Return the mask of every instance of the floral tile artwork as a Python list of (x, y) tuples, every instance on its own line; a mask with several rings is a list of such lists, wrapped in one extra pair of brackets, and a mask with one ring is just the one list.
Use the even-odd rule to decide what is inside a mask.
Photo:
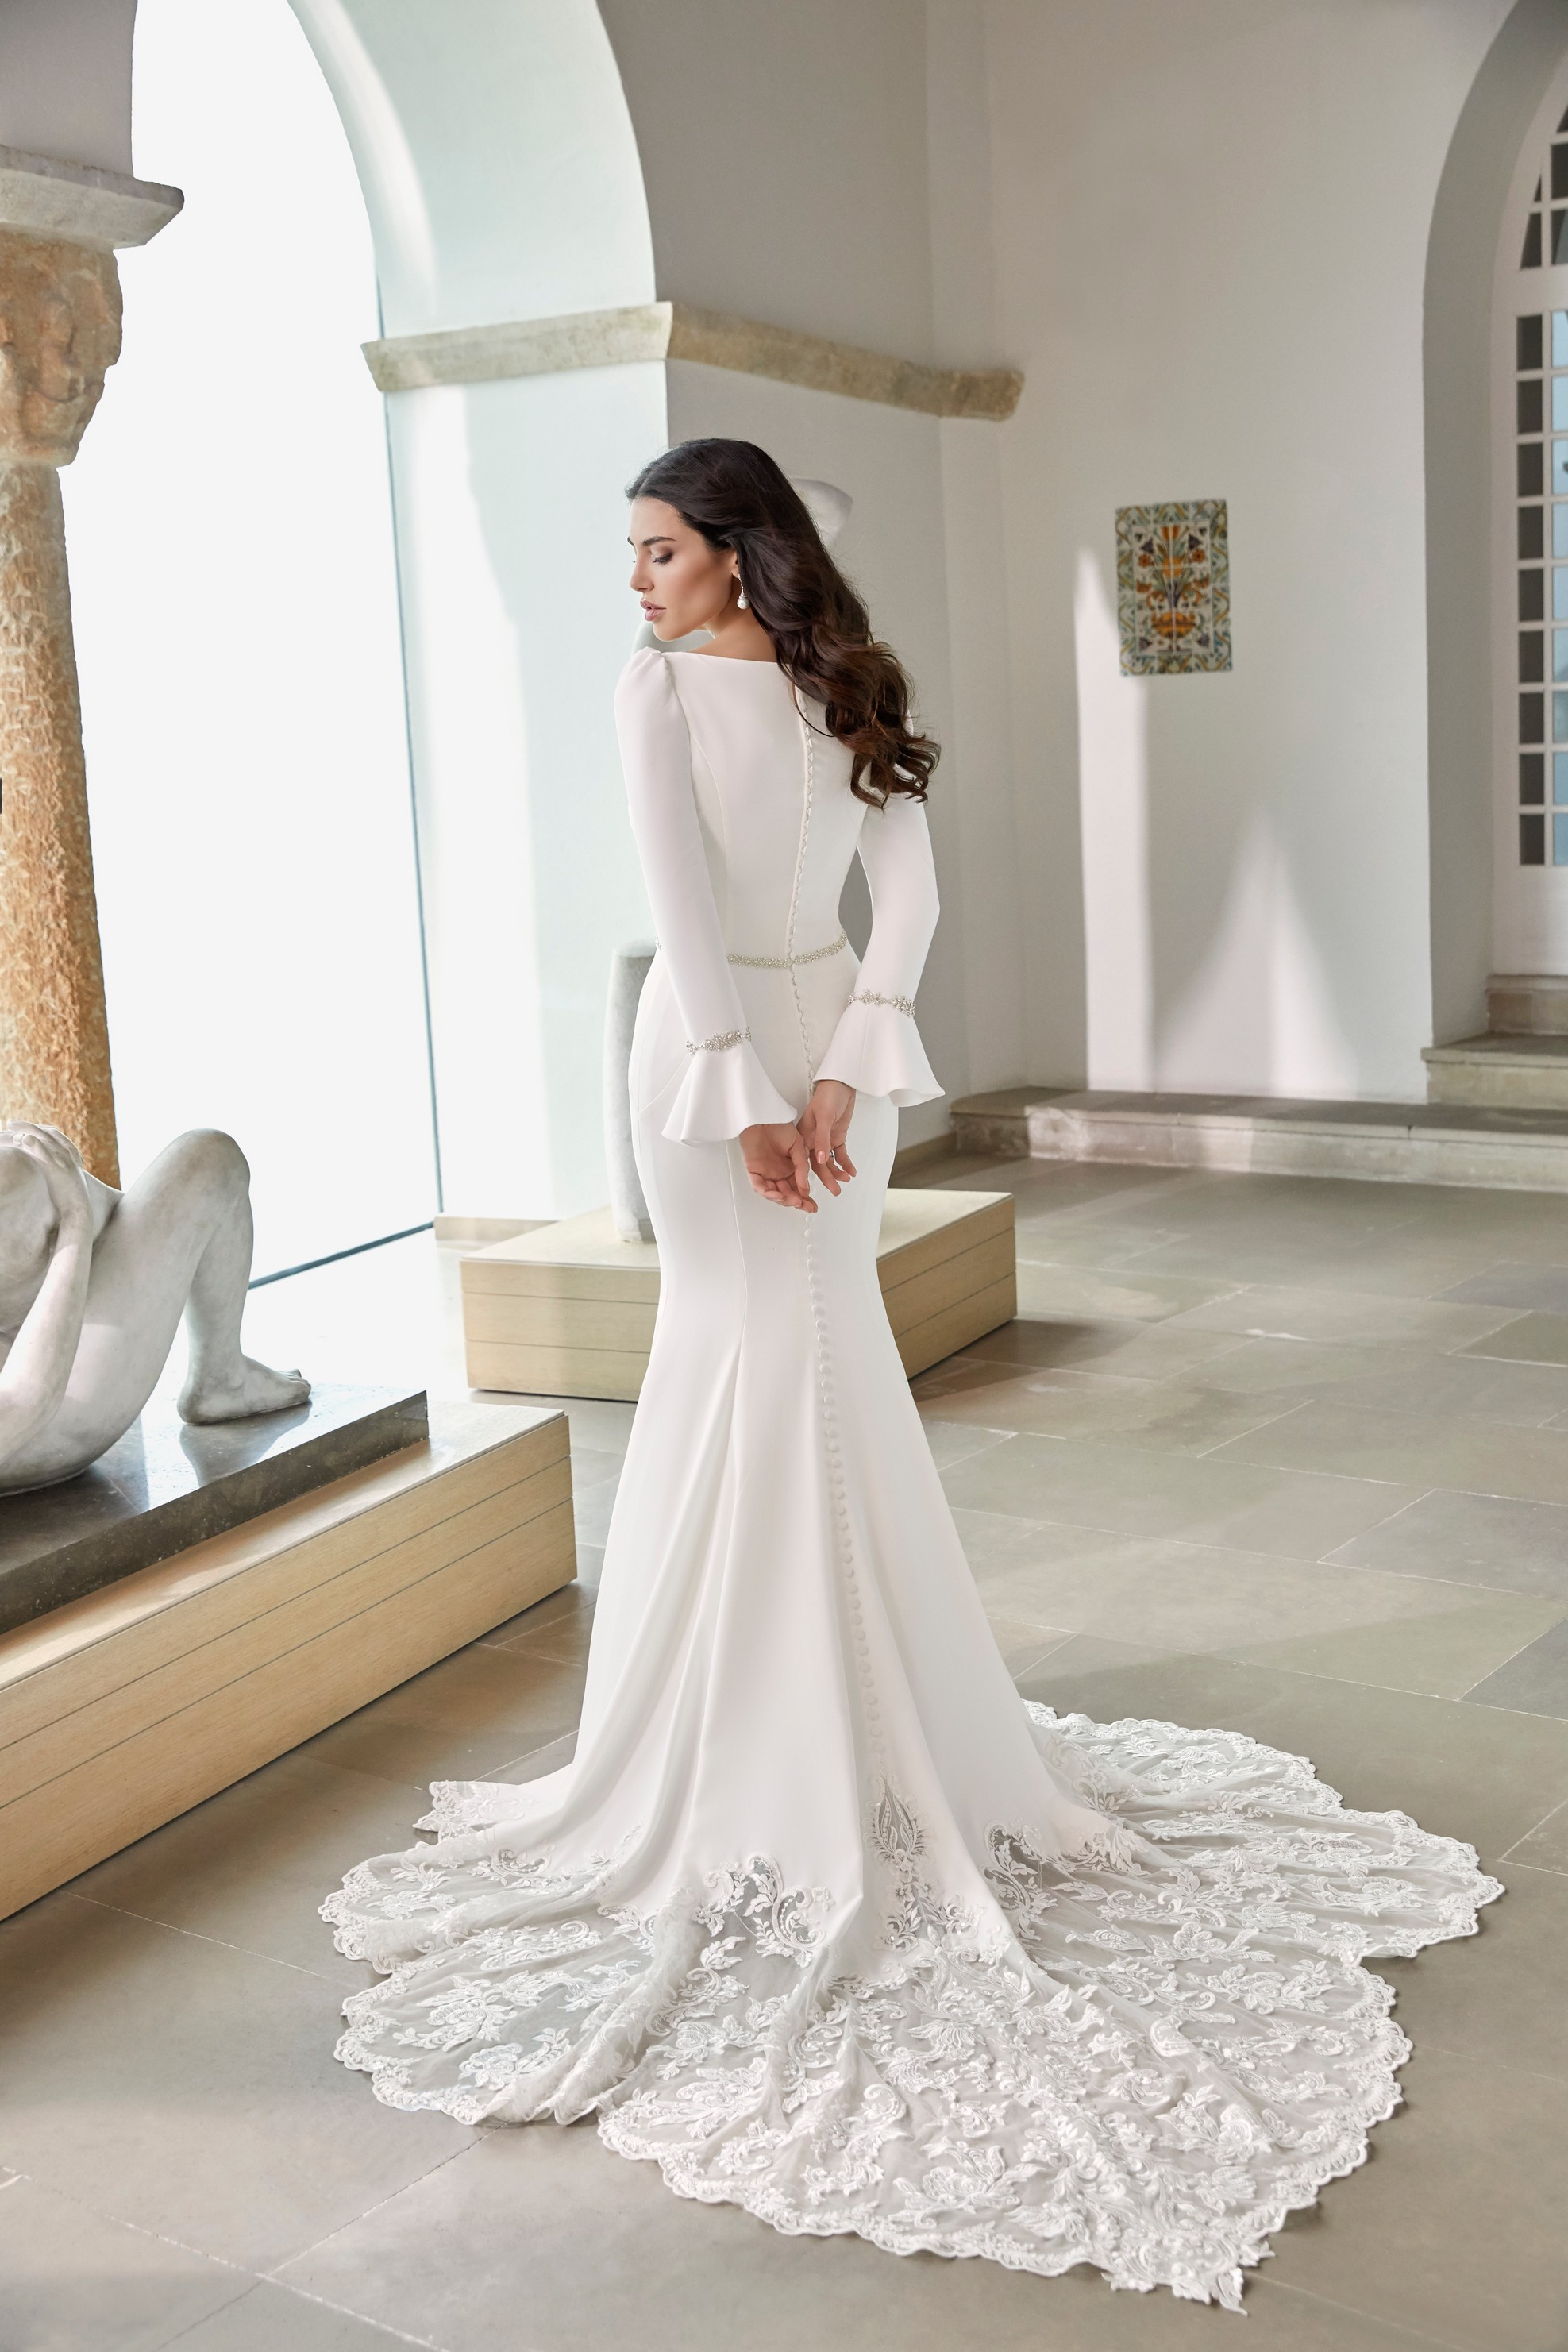
[(1231, 669), (1227, 507), (1223, 499), (1129, 507), (1117, 510), (1118, 593), (1122, 671), (1134, 675), (1175, 674)]

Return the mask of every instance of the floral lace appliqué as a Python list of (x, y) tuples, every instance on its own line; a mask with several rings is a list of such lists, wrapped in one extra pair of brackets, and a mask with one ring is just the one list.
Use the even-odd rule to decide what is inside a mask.
[(1072, 1857), (1052, 1856), (1026, 1822), (994, 1827), (974, 1865), (982, 1897), (943, 1888), (929, 1824), (890, 1786), (871, 1792), (864, 1835), (865, 1895), (791, 1886), (768, 1857), (753, 1854), (647, 1916), (616, 1898), (637, 1844), (571, 1863), (509, 1847), (493, 1789), (455, 1790), (443, 1843), (362, 1865), (324, 1907), (342, 1948), (392, 1969), (384, 1982), (350, 1997), (339, 2054), (395, 2107), (441, 2109), (466, 2124), (596, 2115), (609, 2147), (656, 2163), (679, 2194), (739, 2204), (787, 2233), (855, 2232), (893, 2252), (982, 2256), (1047, 2275), (1089, 2262), (1118, 2287), (1154, 2288), (1239, 2309), (1242, 2276), (1287, 2215), (1364, 2159), (1369, 2127), (1393, 2112), (1407, 2044), (1389, 2016), (1393, 1993), (1364, 1963), (1475, 1931), (1477, 1907), (1500, 1892), (1467, 1846), (1423, 1832), (1402, 1814), (1349, 1812), (1304, 1762), (1236, 1735), (1134, 1721), (1104, 1726), (1030, 1706), (1034, 1738), (1102, 1813), (1103, 1828)]

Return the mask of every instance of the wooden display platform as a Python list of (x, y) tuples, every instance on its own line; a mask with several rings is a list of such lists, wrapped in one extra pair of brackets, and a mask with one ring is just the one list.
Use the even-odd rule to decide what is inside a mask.
[(319, 1731), (570, 1581), (576, 1572), (567, 1424), (560, 1412), (472, 1402), (431, 1408), (431, 1438), (0, 1636), (0, 1914), (3, 1917)]
[[(655, 1245), (619, 1242), (607, 1210), (599, 1210), (497, 1243), (461, 1262), (467, 1375), (474, 1387), (534, 1394), (632, 1400), (640, 1393), (660, 1290)], [(877, 1266), (891, 1326), (906, 1370), (912, 1376), (1008, 1321), (1018, 1312), (1013, 1202), (1011, 1193), (894, 1190), (886, 1194)]]

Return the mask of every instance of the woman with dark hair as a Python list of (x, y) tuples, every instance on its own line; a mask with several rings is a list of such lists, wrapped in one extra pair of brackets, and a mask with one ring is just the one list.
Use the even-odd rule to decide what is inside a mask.
[[(1363, 1959), (1465, 1933), (1493, 1892), (1469, 1852), (1394, 1814), (1350, 1815), (1301, 1762), (1236, 1735), (1131, 1721), (1103, 1727), (1019, 1701), (983, 1615), (882, 1307), (874, 1257), (900, 1105), (936, 1095), (912, 1013), (937, 905), (923, 804), (937, 752), (911, 719), (907, 682), (781, 469), (751, 444), (698, 440), (654, 460), (632, 486), (632, 583), (658, 643), (632, 656), (616, 698), (632, 815), (661, 944), (639, 1011), (631, 1074), (641, 1174), (661, 1254), (659, 1318), (606, 1549), (575, 1761), (531, 1784), (437, 1784), (432, 1845), (363, 1864), (326, 1907), (343, 1949), (393, 1971), (387, 1984), (351, 1997), (340, 2053), (392, 2104), (477, 2121), (598, 2116), (611, 2147), (657, 2162), (680, 2193), (740, 2204), (787, 2232), (856, 2232), (892, 2251), (979, 2255), (1046, 2274), (1090, 2261), (1115, 2283), (1239, 2305), (1240, 2275), (1286, 2213), (1364, 2158), (1368, 2126), (1393, 2108), (1405, 2044)], [(873, 928), (859, 967), (839, 926), (839, 894), (857, 852), (871, 885)]]

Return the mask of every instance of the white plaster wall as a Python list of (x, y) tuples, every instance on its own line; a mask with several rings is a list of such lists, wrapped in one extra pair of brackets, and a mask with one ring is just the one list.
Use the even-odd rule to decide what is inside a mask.
[(136, 0), (3, 0), (0, 9), (0, 143), (49, 158), (125, 173), (131, 171), (131, 52)]
[[(1019, 875), (1002, 461), (1004, 431), (989, 422), (946, 420), (939, 425), (951, 708), (941, 789), (961, 845), (956, 873), (945, 874), (949, 907), (957, 892), (963, 913), (961, 1014), (966, 1038), (967, 1086), (977, 1091), (1020, 1078), (1029, 1065), (1024, 1033), (1026, 932)], [(926, 0), (926, 150), (934, 359), (951, 365), (988, 367), (1010, 361), (998, 327), (984, 0)]]
[(611, 699), (639, 616), (626, 583), (624, 482), (665, 439), (664, 368), (652, 363), (395, 395), (389, 403), (400, 509), (411, 705), (444, 1202), (457, 1214), (543, 1216), (571, 1214), (603, 1200), (601, 1078), (605, 986), (613, 949), (649, 935), (651, 923), (627, 821)]
[(925, 22), (919, 0), (601, 0), (602, 16), (621, 69), (645, 179), (660, 294), (917, 359), (930, 356), (930, 273), (925, 220)]
[[(389, 399), (445, 1208), (460, 1214), (553, 1216), (593, 1206), (603, 1197), (599, 1076), (605, 982), (612, 950), (648, 929), (614, 743), (610, 700), (637, 617), (626, 584), (623, 482), (665, 438), (663, 370), (647, 366), (399, 394)], [(638, 158), (613, 58), (592, 0), (293, 0), (339, 103), (358, 163), (375, 236), (385, 332), (396, 334), (635, 303), (653, 295), (652, 248)]]
[[(786, 11), (758, 0), (733, 0), (716, 40), (712, 0), (669, 0), (655, 12), (632, 0), (601, 0), (635, 127), (648, 189), (659, 293), (909, 357), (993, 363), (985, 76), (972, 0), (956, 0), (927, 67), (927, 8), (915, 0), (801, 0)], [(760, 441), (792, 472), (838, 480), (857, 503), (839, 551), (915, 678), (922, 714), (945, 748), (929, 807), (944, 911), (919, 1002), (923, 1032), (949, 1097), (1018, 1076), (1022, 1048), (1019, 922), (996, 428), (938, 420), (680, 363), (670, 368), (670, 438), (716, 432)], [(904, 1114), (906, 1143), (941, 1129), (947, 1112), (941, 1104)]]
[[(1029, 387), (1001, 436), (1025, 922), (1030, 1074), (1122, 1086), (1416, 1098), (1430, 1013), (1421, 352), (1423, 272), (1435, 194), (1455, 122), (1509, 0), (1099, 0), (1095, 8), (987, 0), (998, 333)], [(1236, 669), (1228, 675), (1139, 681), (1119, 676), (1114, 625), (1114, 509), (1123, 504), (1208, 496), (1229, 501)]]
[(652, 292), (652, 257), (641, 174), (613, 57), (592, 0), (291, 0), (336, 96), (361, 173), (378, 247), (385, 333), (397, 334), (543, 316), (646, 300)]

